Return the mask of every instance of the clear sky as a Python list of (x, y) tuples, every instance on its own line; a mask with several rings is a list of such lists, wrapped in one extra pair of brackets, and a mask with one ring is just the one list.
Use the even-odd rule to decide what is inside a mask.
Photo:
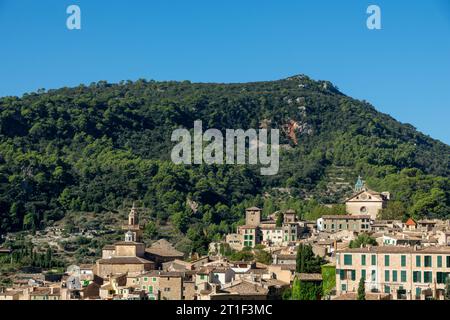
[[(450, 0), (341, 0), (177, 0), (39, 0), (0, 0), (0, 96), (21, 94), (41, 88), (51, 89), (102, 80), (113, 82), (143, 78), (159, 80), (186, 80), (206, 82), (240, 82), (278, 79), (302, 73), (318, 80), (330, 80), (348, 95), (371, 102), (377, 109), (391, 115), (400, 121), (410, 123), (426, 134), (450, 144)], [(82, 15), (82, 29), (69, 31), (66, 27), (66, 8), (72, 4), (80, 5)], [(366, 26), (366, 9), (371, 4), (379, 5), (382, 11), (382, 30), (368, 30)]]

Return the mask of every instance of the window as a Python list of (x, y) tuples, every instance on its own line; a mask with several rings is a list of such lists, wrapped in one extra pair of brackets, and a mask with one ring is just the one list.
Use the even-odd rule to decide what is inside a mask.
[(437, 267), (440, 268), (442, 267), (442, 256), (437, 256)]
[(200, 275), (200, 279), (203, 280), (205, 279), (205, 275)]
[(345, 270), (340, 270), (340, 280), (345, 280), (346, 279), (346, 275)]
[(413, 282), (416, 283), (420, 283), (421, 281), (421, 272), (419, 271), (414, 271), (413, 274)]
[(421, 265), (421, 257), (420, 256), (416, 256), (416, 267), (420, 267)]
[(385, 270), (385, 274), (384, 278), (385, 276), (385, 281), (388, 282), (390, 281), (390, 271), (389, 270)]
[(347, 289), (347, 288), (346, 284), (342, 284), (341, 289), (342, 287), (342, 291), (346, 291)]
[(389, 266), (390, 262), (390, 257), (389, 255), (385, 255), (384, 258), (384, 262), (385, 266)]
[(406, 267), (406, 257), (407, 256), (403, 255), (401, 257), (401, 265), (402, 267)]
[(352, 265), (352, 255), (346, 254), (344, 256), (344, 265)]
[(450, 256), (446, 256), (446, 267), (449, 268), (450, 268)]
[(436, 281), (438, 284), (442, 284), (446, 283), (449, 273), (439, 272), (437, 272), (436, 277), (437, 278)]
[(424, 266), (427, 267), (432, 267), (432, 257), (430, 256), (425, 256), (424, 259)]
[(431, 283), (432, 281), (432, 272), (428, 271), (424, 272), (424, 282), (427, 283)]
[(397, 282), (398, 278), (397, 280), (397, 271), (395, 270), (393, 271), (392, 272), (392, 280), (393, 282)]
[(384, 293), (389, 294), (390, 292), (390, 286), (385, 285), (384, 288)]
[(361, 273), (361, 279), (362, 277), (365, 281), (366, 277), (366, 270), (362, 270)]
[(361, 257), (361, 263), (364, 267), (366, 264), (366, 255), (363, 254)]
[(156, 277), (153, 277), (152, 280), (154, 282), (156, 282)]
[(421, 288), (417, 287), (416, 290), (416, 299), (420, 299), (421, 293)]
[(147, 282), (148, 280), (147, 276), (146, 278), (145, 276), (144, 281)]
[(165, 288), (164, 289), (165, 292), (170, 292), (170, 287), (167, 287)]
[(407, 272), (405, 271), (401, 271), (401, 282), (406, 282), (407, 280)]
[(372, 266), (376, 265), (376, 255), (372, 255), (371, 258), (371, 262)]
[(153, 286), (149, 286), (148, 288), (148, 292), (151, 293), (153, 293)]
[(351, 280), (354, 281), (356, 280), (356, 271), (355, 270), (351, 270)]
[(376, 272), (377, 271), (373, 270), (371, 272), (371, 279), (373, 283), (376, 279)]

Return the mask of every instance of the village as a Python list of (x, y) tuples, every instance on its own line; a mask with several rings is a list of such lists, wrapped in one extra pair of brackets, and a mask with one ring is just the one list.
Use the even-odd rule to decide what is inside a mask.
[[(24, 274), (17, 278), (10, 287), (1, 289), (0, 300), (276, 300), (284, 298), (285, 292), (293, 289), (295, 282), (310, 283), (322, 288), (316, 298), (332, 300), (356, 300), (358, 295), (363, 294), (366, 300), (443, 300), (447, 294), (450, 269), (450, 222), (441, 220), (377, 220), (378, 214), (390, 200), (390, 192), (376, 192), (367, 188), (360, 177), (355, 185), (353, 195), (345, 200), (346, 215), (325, 215), (315, 221), (301, 221), (294, 210), (278, 212), (263, 218), (261, 208), (252, 207), (245, 210), (245, 224), (238, 227), (236, 231), (225, 236), (223, 241), (210, 243), (208, 256), (186, 256), (165, 239), (160, 239), (147, 247), (142, 241), (143, 228), (140, 222), (138, 209), (134, 205), (129, 212), (128, 220), (122, 224), (123, 240), (103, 247), (101, 257), (93, 264), (69, 265), (63, 274), (44, 273)], [(298, 246), (309, 246), (314, 254), (323, 261), (322, 272), (298, 272)], [(267, 264), (255, 261), (233, 261), (223, 253), (227, 250), (250, 251), (257, 249), (266, 252), (271, 262)], [(361, 236), (369, 237), (375, 241), (355, 246)], [(0, 255), (10, 255), (12, 250), (1, 248)]]

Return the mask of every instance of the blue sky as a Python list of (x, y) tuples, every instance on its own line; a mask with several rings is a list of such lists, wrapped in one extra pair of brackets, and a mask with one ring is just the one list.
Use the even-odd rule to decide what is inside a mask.
[[(0, 0), (0, 96), (21, 94), (41, 88), (55, 88), (102, 80), (113, 82), (143, 78), (159, 80), (186, 80), (206, 82), (240, 82), (278, 79), (301, 73), (318, 80), (330, 80), (348, 95), (369, 101), (379, 110), (391, 115), (400, 121), (410, 123), (426, 134), (450, 144), (450, 1), (444, 0), (407, 1), (403, 0), (307, 0), (256, 0), (192, 0), (127, 0), (71, 0)], [(79, 5), (82, 13), (82, 30), (70, 31), (66, 28), (66, 8), (73, 3)], [(366, 29), (366, 9), (371, 4), (380, 5), (382, 12), (382, 30), (373, 31)]]

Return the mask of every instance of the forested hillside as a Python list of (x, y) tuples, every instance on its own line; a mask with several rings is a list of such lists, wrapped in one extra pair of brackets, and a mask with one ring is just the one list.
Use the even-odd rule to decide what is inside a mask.
[[(63, 217), (67, 212), (112, 211), (135, 199), (150, 209), (153, 223), (169, 221), (179, 232), (187, 234), (194, 247), (201, 246), (231, 229), (243, 216), (243, 209), (250, 205), (265, 206), (265, 213), (288, 206), (293, 207), (304, 217), (313, 218), (325, 210), (319, 203), (338, 203), (352, 191), (348, 186), (361, 173), (370, 187), (378, 191), (391, 191), (394, 199), (386, 215), (450, 218), (449, 158), (450, 147), (417, 131), (411, 125), (401, 124), (389, 116), (378, 112), (370, 104), (353, 99), (341, 93), (329, 82), (312, 80), (304, 75), (277, 81), (237, 84), (202, 84), (186, 82), (159, 82), (142, 80), (111, 85), (103, 81), (89, 85), (27, 94), (22, 97), (0, 98), (0, 232), (41, 228)], [(196, 119), (202, 120), (204, 128), (243, 129), (264, 127), (281, 129), (282, 143), (279, 175), (263, 177), (255, 167), (234, 165), (214, 166), (176, 166), (170, 160), (170, 153), (174, 143), (170, 141), (172, 130), (181, 127), (192, 128)]]

